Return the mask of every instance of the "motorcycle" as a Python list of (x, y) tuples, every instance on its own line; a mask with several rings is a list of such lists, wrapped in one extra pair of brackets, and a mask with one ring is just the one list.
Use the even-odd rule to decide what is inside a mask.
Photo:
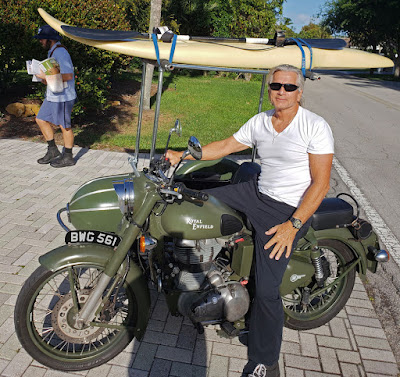
[[(165, 298), (171, 315), (188, 317), (200, 333), (209, 325), (219, 325), (221, 334), (231, 337), (246, 333), (246, 320), (253, 298), (253, 242), (251, 226), (244, 216), (201, 190), (248, 180), (261, 169), (255, 162), (239, 164), (227, 158), (214, 161), (201, 161), (202, 150), (197, 138), (191, 137), (183, 157), (190, 154), (196, 160), (180, 164), (169, 174), (171, 168), (165, 158), (154, 159), (149, 167), (139, 173), (133, 160), (133, 173), (95, 179), (81, 186), (67, 205), (56, 216), (66, 232), (66, 244), (39, 257), (40, 266), (26, 281), (18, 297), (15, 308), (15, 326), (19, 341), (29, 354), (40, 363), (57, 370), (76, 371), (97, 367), (118, 355), (134, 338), (142, 340), (150, 315), (149, 281)], [(368, 270), (375, 273), (378, 263), (388, 260), (387, 251), (380, 250), (378, 237), (368, 222), (359, 218), (358, 204), (354, 215), (354, 207), (341, 196), (334, 198), (326, 198), (314, 215), (308, 232), (298, 243), (292, 255), (280, 287), (287, 327), (299, 330), (316, 328), (330, 321), (345, 305), (352, 291), (357, 271), (363, 278)], [(62, 212), (67, 212), (69, 221), (76, 229), (71, 231), (62, 219)]]

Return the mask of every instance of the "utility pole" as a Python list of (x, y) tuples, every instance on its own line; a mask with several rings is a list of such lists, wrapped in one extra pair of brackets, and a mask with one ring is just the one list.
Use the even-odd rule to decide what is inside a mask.
[[(144, 91), (143, 106), (144, 110), (149, 110), (150, 108), (151, 87), (153, 74), (155, 65), (150, 64), (146, 64), (146, 77), (144, 85)], [(150, 35), (153, 31), (153, 28), (160, 26), (161, 16), (162, 0), (151, 0), (150, 20), (149, 29)]]

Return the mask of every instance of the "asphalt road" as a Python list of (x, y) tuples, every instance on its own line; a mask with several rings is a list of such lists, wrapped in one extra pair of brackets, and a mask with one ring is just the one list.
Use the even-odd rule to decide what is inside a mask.
[(324, 117), (332, 127), (335, 139), (335, 154), (340, 163), (347, 171), (369, 201), (372, 206), (379, 214), (397, 238), (400, 239), (400, 202), (399, 198), (400, 176), (399, 172), (400, 166), (400, 83), (365, 80), (356, 77), (338, 73), (322, 74), (321, 80), (312, 82), (307, 80), (305, 91), (305, 107)]
[(335, 169), (333, 177), (338, 174), (347, 185), (347, 192), (355, 193), (364, 210), (363, 215), (369, 217), (386, 248), (392, 252), (391, 260), (379, 268), (377, 273), (368, 275), (367, 289), (390, 342), (399, 366), (400, 363), (400, 196), (400, 82), (371, 81), (340, 72), (321, 73), (321, 80), (312, 82), (307, 80), (304, 94), (305, 107), (324, 117), (332, 128), (335, 139)]

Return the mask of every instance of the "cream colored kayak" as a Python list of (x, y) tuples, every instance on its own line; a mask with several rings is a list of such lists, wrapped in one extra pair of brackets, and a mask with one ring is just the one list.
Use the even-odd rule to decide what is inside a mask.
[[(189, 40), (185, 41), (177, 40), (172, 63), (223, 67), (268, 69), (280, 64), (289, 64), (302, 68), (302, 52), (297, 45), (278, 47), (264, 44), (232, 42), (226, 43), (217, 42), (213, 43), (207, 43)], [(393, 67), (393, 62), (389, 59), (380, 55), (349, 48), (333, 49), (312, 48), (312, 67), (310, 67), (310, 50), (304, 46), (305, 64), (305, 69), (353, 69), (376, 68)], [(39, 12), (45, 22), (61, 34), (81, 43), (105, 50), (146, 59), (156, 60), (155, 47), (151, 39), (134, 39), (126, 41), (105, 41), (79, 37), (71, 34), (62, 29), (63, 25), (68, 25), (56, 19), (39, 7)], [(169, 60), (172, 44), (158, 41), (159, 56), (161, 60)]]

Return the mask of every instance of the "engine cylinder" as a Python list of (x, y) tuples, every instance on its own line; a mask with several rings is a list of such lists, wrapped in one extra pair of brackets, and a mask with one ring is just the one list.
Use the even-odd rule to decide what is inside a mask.
[(199, 240), (194, 240), (174, 239), (173, 252), (174, 257), (181, 271), (178, 277), (178, 281), (177, 288), (181, 290), (194, 290), (199, 289), (205, 279), (213, 260), (220, 251), (221, 247), (215, 239)]

